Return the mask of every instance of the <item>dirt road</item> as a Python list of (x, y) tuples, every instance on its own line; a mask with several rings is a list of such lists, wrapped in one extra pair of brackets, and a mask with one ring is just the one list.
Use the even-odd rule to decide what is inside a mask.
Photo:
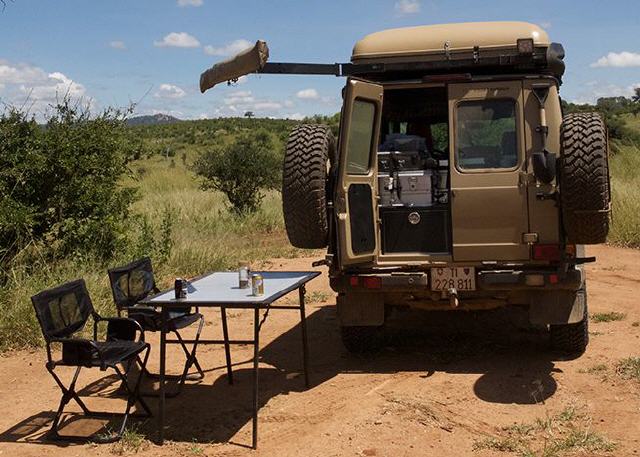
[[(340, 342), (333, 297), (324, 276), (310, 283), (308, 317), (311, 359), (311, 389), (305, 390), (300, 372), (301, 354), (297, 312), (272, 311), (262, 333), (260, 439), (257, 453), (245, 447), (251, 442), (251, 395), (250, 346), (234, 349), (236, 385), (228, 386), (223, 366), (224, 354), (222, 347), (201, 347), (198, 358), (209, 371), (203, 382), (189, 384), (181, 396), (168, 401), (168, 442), (163, 448), (141, 438), (155, 439), (155, 421), (151, 419), (118, 445), (55, 445), (42, 438), (59, 400), (59, 392), (44, 369), (45, 351), (23, 351), (0, 357), (0, 454), (10, 456), (55, 456), (133, 454), (144, 456), (202, 455), (223, 456), (457, 456), (516, 455), (531, 450), (553, 456), (576, 450), (579, 455), (638, 455), (640, 446), (640, 382), (616, 374), (616, 365), (624, 358), (640, 355), (640, 251), (599, 246), (588, 249), (599, 261), (588, 267), (590, 313), (624, 312), (623, 319), (611, 322), (590, 322), (591, 342), (586, 354), (577, 360), (560, 361), (547, 354), (545, 333), (519, 328), (517, 313), (468, 314), (459, 319), (435, 316), (426, 320), (419, 314), (400, 315), (396, 318), (411, 323), (411, 330), (392, 330), (387, 347), (376, 356), (358, 357), (347, 354)], [(88, 404), (118, 408), (123, 404), (110, 398), (115, 388), (114, 377), (101, 378), (98, 369), (80, 380), (84, 384), (83, 395), (91, 394)], [(240, 312), (232, 314), (230, 333), (236, 337), (251, 335), (251, 316)], [(310, 258), (271, 262), (271, 268), (307, 269)], [(221, 335), (218, 314), (211, 314), (206, 328), (209, 338)], [(91, 421), (71, 421), (69, 428), (90, 429)], [(182, 360), (177, 352), (169, 352), (172, 367), (177, 370)], [(153, 348), (151, 365), (157, 366), (157, 348)]]

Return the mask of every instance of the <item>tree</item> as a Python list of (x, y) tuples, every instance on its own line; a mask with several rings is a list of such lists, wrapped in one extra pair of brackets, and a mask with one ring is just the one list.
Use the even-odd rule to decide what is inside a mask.
[(632, 98), (633, 102), (632, 111), (635, 116), (638, 116), (640, 113), (640, 87), (636, 87), (634, 90), (635, 93)]
[(250, 119), (254, 117), (254, 115), (253, 111), (247, 111), (244, 113), (244, 117), (248, 118), (249, 119)]
[(134, 189), (122, 187), (122, 177), (127, 171), (127, 162), (135, 155), (138, 145), (132, 140), (121, 113), (107, 111), (96, 117), (65, 99), (55, 107), (44, 128), (23, 113), (11, 109), (0, 116), (0, 187), (0, 267), (9, 262), (14, 255), (28, 245), (40, 245), (53, 255), (62, 256), (75, 252), (91, 253), (105, 258), (113, 255), (126, 230), (130, 204), (135, 198)]
[(195, 171), (202, 179), (202, 186), (204, 190), (211, 189), (221, 191), (226, 195), (233, 211), (238, 214), (247, 214), (257, 211), (264, 197), (264, 190), (280, 188), (281, 176), (282, 158), (276, 149), (273, 137), (269, 132), (262, 129), (240, 133), (230, 145), (214, 148), (202, 154), (195, 164)]

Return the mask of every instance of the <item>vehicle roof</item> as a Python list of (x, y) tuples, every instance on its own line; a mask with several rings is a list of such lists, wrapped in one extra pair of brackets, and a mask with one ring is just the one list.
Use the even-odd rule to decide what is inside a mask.
[(477, 46), (481, 49), (515, 48), (518, 38), (533, 38), (535, 46), (548, 46), (550, 42), (548, 35), (540, 26), (525, 22), (504, 22), (477, 22), (442, 24), (390, 29), (374, 33), (366, 36), (355, 44), (351, 60), (358, 63), (364, 61), (373, 59), (421, 56), (445, 52), (445, 43), (448, 43), (448, 51), (454, 53), (458, 51), (467, 51)]

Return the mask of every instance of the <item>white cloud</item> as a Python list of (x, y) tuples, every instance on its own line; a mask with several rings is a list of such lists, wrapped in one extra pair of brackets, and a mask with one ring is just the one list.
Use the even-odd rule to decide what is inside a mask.
[(176, 99), (183, 98), (187, 93), (181, 88), (175, 85), (164, 83), (159, 86), (159, 90), (153, 96), (157, 98), (170, 99)]
[(289, 107), (290, 101), (283, 101), (283, 102), (267, 99), (256, 98), (252, 92), (248, 90), (233, 91), (232, 93), (222, 99), (223, 105), (215, 110), (215, 115), (222, 116), (231, 116), (248, 111), (256, 112), (256, 114), (272, 116), (279, 115), (284, 106)]
[(588, 104), (595, 104), (598, 98), (623, 96), (628, 98), (633, 96), (635, 88), (640, 87), (640, 82), (626, 86), (621, 86), (604, 82), (596, 81), (590, 81), (585, 84), (589, 89), (579, 93), (569, 101), (580, 104), (590, 103)]
[(595, 62), (591, 64), (591, 67), (640, 67), (640, 53), (624, 51), (619, 53), (609, 52), (607, 55), (600, 58)]
[[(21, 63), (13, 63), (0, 59), (0, 97), (5, 104), (17, 106), (25, 106), (41, 120), (42, 114), (48, 110), (49, 106), (61, 100), (66, 96), (75, 101), (86, 97), (86, 87), (59, 71), (47, 72), (39, 67)], [(88, 105), (92, 103), (87, 99)]]
[(319, 99), (319, 95), (316, 89), (312, 88), (307, 89), (301, 90), (297, 92), (296, 96), (301, 99), (314, 100)]
[(295, 113), (284, 116), (286, 118), (294, 120), (303, 120), (306, 116), (301, 113), (297, 112)]
[(198, 7), (203, 5), (203, 0), (178, 0), (177, 3), (179, 7), (187, 7), (191, 6), (194, 7)]
[(241, 104), (249, 104), (254, 102), (255, 100), (253, 96), (251, 91), (239, 91), (231, 93), (228, 97), (223, 98), (224, 103), (230, 107), (234, 105)]
[(204, 51), (207, 55), (216, 56), (227, 56), (234, 55), (249, 48), (253, 46), (253, 43), (245, 39), (237, 39), (221, 47), (215, 47), (211, 45), (204, 46)]
[(277, 102), (268, 101), (264, 101), (262, 102), (258, 102), (253, 105), (253, 109), (257, 111), (266, 111), (279, 110), (282, 108), (282, 104)]
[(551, 29), (552, 27), (552, 23), (549, 21), (544, 21), (546, 22), (542, 22), (538, 25), (544, 29)]
[(168, 47), (191, 48), (195, 48), (200, 46), (200, 42), (193, 36), (185, 32), (171, 32), (164, 37), (161, 41), (155, 41), (154, 44), (157, 47)]
[(109, 43), (109, 46), (114, 49), (122, 50), (126, 50), (126, 44), (122, 41), (118, 40), (114, 40)]
[(416, 13), (420, 12), (421, 6), (419, 0), (400, 0), (395, 3), (395, 9), (397, 14), (402, 15), (416, 14)]

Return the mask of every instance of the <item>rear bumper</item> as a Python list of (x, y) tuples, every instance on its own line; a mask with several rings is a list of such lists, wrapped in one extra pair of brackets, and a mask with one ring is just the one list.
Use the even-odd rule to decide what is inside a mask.
[[(581, 288), (584, 281), (584, 273), (582, 269), (573, 269), (568, 271), (563, 275), (558, 274), (557, 270), (524, 269), (520, 270), (485, 270), (476, 272), (476, 293), (484, 291), (503, 291), (507, 292), (516, 291), (550, 291), (555, 290), (576, 291)], [(414, 273), (387, 273), (356, 275), (346, 274), (330, 278), (331, 287), (337, 292), (396, 292), (421, 292), (426, 293), (433, 292), (430, 287), (429, 274), (424, 272)], [(376, 281), (365, 280), (365, 278), (377, 278)]]

